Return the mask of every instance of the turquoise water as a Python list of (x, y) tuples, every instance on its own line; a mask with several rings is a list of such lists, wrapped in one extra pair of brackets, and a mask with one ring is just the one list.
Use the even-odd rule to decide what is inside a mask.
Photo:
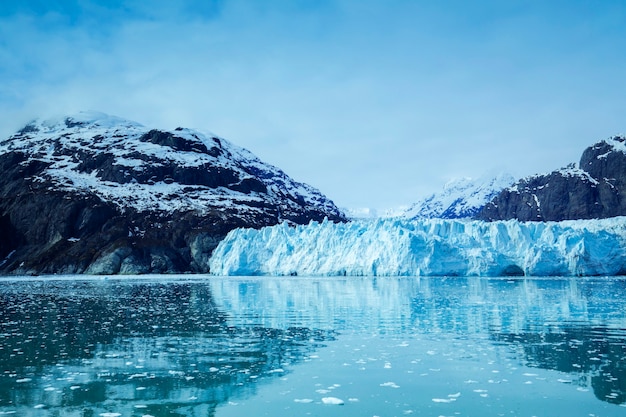
[(151, 276), (135, 278), (65, 277), (33, 279), (17, 278), (0, 280), (0, 415), (37, 416), (370, 416), (626, 416), (626, 280), (613, 278), (357, 278), (335, 277), (228, 278), (201, 276)]

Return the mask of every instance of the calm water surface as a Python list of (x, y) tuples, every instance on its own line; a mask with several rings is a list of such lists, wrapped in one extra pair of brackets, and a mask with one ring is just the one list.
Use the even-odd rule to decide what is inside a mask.
[(0, 279), (0, 415), (37, 416), (368, 416), (626, 416), (626, 279), (605, 278), (503, 279), (465, 278), (241, 278), (155, 276), (138, 278), (65, 277), (34, 279)]

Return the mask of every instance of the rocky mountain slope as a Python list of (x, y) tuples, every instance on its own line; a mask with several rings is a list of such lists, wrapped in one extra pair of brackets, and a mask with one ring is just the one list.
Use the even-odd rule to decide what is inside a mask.
[(577, 168), (575, 164), (546, 174), (533, 176), (523, 179), (500, 193), (477, 214), (476, 218), (484, 221), (516, 219), (523, 221), (555, 221), (579, 219), (606, 218), (626, 215), (626, 138), (622, 136), (615, 136), (587, 148), (583, 153)]
[(443, 191), (434, 194), (414, 204), (400, 216), (408, 219), (427, 218), (441, 218), (446, 219), (469, 218), (475, 216), (482, 208), (486, 204), (505, 188), (513, 184), (515, 180), (510, 174), (502, 173), (492, 178), (480, 178), (476, 180), (465, 178), (452, 181), (445, 185)]
[(333, 203), (314, 188), (293, 180), (277, 168), (262, 162), (250, 152), (216, 136), (182, 128), (169, 131), (147, 128), (137, 123), (95, 112), (87, 112), (54, 120), (36, 120), (0, 143), (0, 273), (97, 273), (101, 274), (122, 273), (208, 272), (208, 257), (219, 241), (232, 229), (238, 227), (261, 227), (286, 221), (296, 224), (327, 218), (333, 221), (345, 221), (344, 216)]

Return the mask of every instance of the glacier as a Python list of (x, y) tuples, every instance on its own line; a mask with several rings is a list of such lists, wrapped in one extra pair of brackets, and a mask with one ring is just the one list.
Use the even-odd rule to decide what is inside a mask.
[(435, 219), (385, 219), (354, 221), (346, 223), (316, 222), (293, 227), (285, 223), (259, 229), (233, 229), (213, 252), (209, 262), (212, 275), (229, 276), (254, 276), (258, 275), (281, 276), (295, 275), (304, 276), (577, 276), (626, 275), (626, 216), (607, 219), (552, 222), (521, 222), (514, 220), (493, 222)]

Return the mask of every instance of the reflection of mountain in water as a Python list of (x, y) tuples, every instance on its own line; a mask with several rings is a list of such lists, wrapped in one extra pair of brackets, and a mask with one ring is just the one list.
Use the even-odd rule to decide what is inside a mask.
[(427, 289), (418, 293), (412, 301), (413, 321), (426, 331), (434, 329), (463, 333), (486, 332), (494, 342), (520, 345), (523, 353), (519, 359), (524, 366), (535, 367), (573, 374), (574, 382), (584, 387), (590, 386), (598, 399), (616, 404), (626, 403), (626, 301), (624, 297), (624, 280), (545, 279), (535, 280), (490, 280), (468, 279), (465, 285), (458, 285), (458, 280), (431, 282)]
[(372, 333), (398, 335), (417, 334), (483, 335), (498, 343), (504, 342), (521, 345), (525, 354), (519, 359), (522, 364), (574, 374), (582, 385), (591, 386), (599, 399), (614, 403), (626, 403), (626, 303), (624, 279), (493, 279), (471, 278), (322, 278), (318, 279), (292, 278), (271, 279), (264, 277), (245, 280), (213, 279), (210, 288), (223, 311), (246, 311), (245, 315), (237, 318), (242, 324), (255, 323), (274, 328), (284, 328), (294, 322), (313, 328), (330, 328), (340, 331), (357, 331), (362, 328)]
[(274, 329), (256, 326), (234, 327), (227, 324), (227, 317), (217, 309), (207, 285), (195, 283), (125, 283), (121, 281), (54, 281), (26, 281), (18, 284), (2, 285), (0, 297), (0, 411), (17, 411), (19, 415), (41, 415), (44, 410), (55, 416), (118, 413), (125, 415), (211, 415), (215, 407), (238, 393), (254, 391), (256, 381), (282, 375), (285, 366), (301, 361), (322, 342), (333, 337), (332, 332), (298, 328)]
[(520, 345), (523, 350), (522, 362), (527, 366), (560, 371), (574, 374), (578, 380), (573, 382), (585, 387), (590, 385), (598, 399), (616, 404), (626, 403), (626, 347), (624, 343), (624, 335), (626, 329), (617, 330), (599, 326), (578, 326), (568, 324), (557, 330), (551, 329), (543, 333), (530, 332), (510, 333), (494, 333), (492, 340)]

